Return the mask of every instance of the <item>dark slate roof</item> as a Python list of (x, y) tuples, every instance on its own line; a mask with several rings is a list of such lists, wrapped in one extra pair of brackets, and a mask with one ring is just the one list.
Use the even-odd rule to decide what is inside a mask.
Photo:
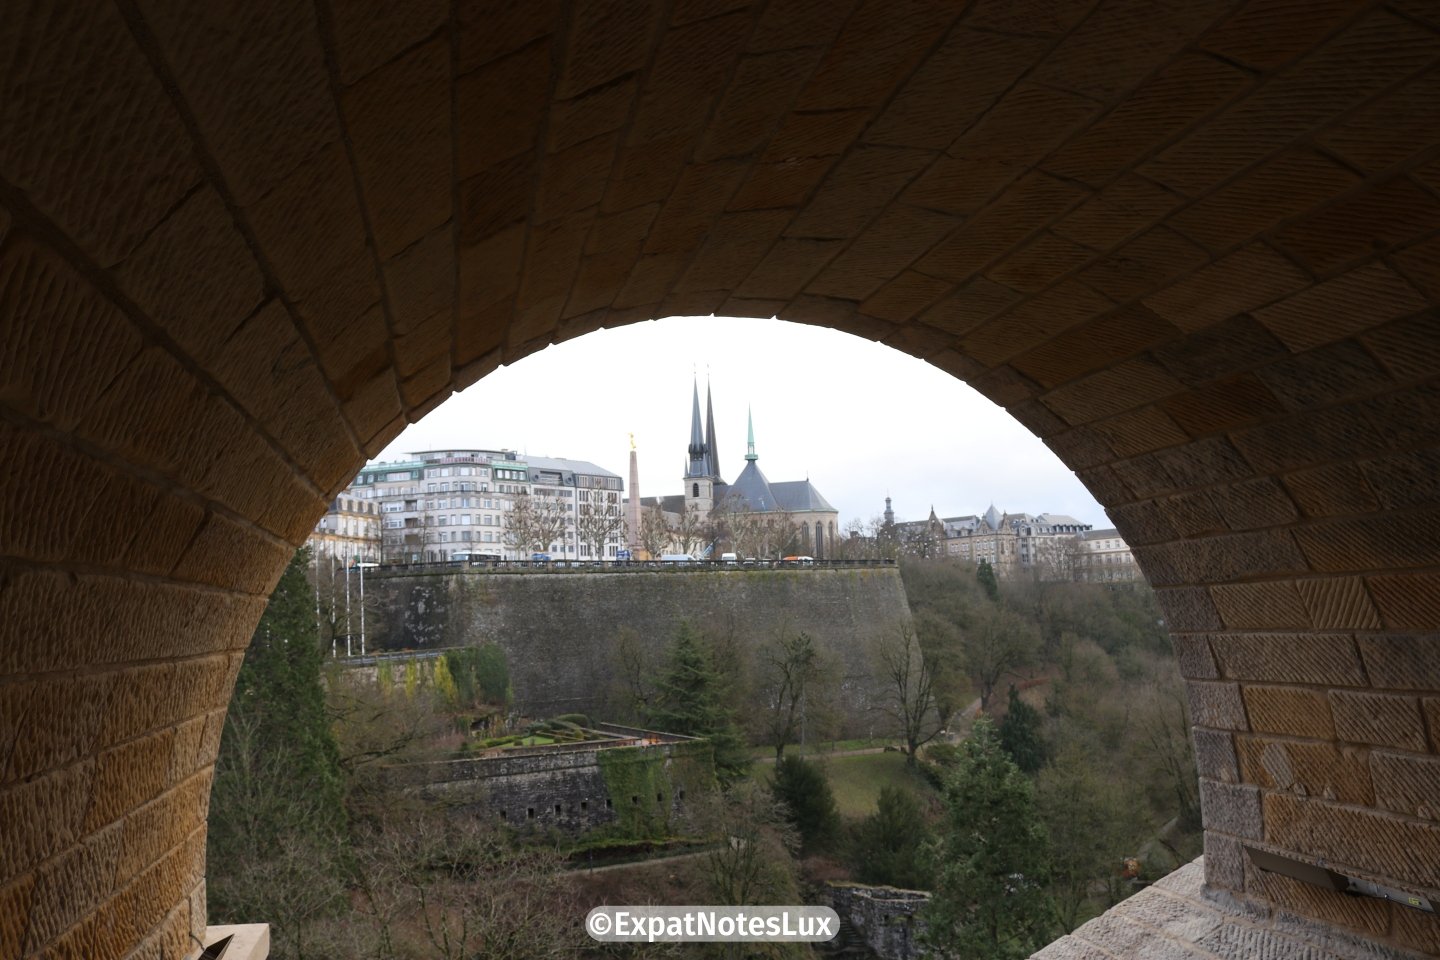
[[(739, 476), (734, 483), (727, 486), (724, 496), (739, 497), (751, 512), (769, 512), (780, 508), (781, 503), (768, 480), (758, 466), (758, 460), (749, 460)], [(722, 496), (717, 489), (717, 501)]]
[(663, 512), (678, 514), (684, 512), (686, 499), (684, 495), (678, 494), (659, 497), (642, 497), (639, 504), (644, 509), (648, 509), (659, 503)]
[(781, 509), (790, 512), (819, 511), (838, 512), (833, 508), (808, 479), (802, 481), (774, 482), (770, 486)]

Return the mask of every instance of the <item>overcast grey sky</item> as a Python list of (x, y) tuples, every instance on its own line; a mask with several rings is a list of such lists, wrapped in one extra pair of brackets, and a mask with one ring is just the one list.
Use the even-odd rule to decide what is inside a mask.
[(1098, 504), (1051, 452), (1003, 410), (950, 375), (897, 350), (833, 330), (773, 320), (676, 317), (597, 332), (549, 348), (491, 374), (406, 430), (380, 457), (399, 460), (409, 451), (455, 447), (510, 448), (532, 455), (590, 460), (628, 479), (628, 434), (633, 432), (639, 455), (641, 496), (679, 493), (689, 438), (692, 374), (698, 376), (703, 416), (707, 370), (713, 392), (717, 438), (724, 480), (733, 481), (744, 465), (747, 405), (753, 409), (759, 465), (771, 481), (810, 478), (847, 523), (879, 515), (889, 494), (900, 519), (922, 519), (933, 505), (942, 517), (983, 512), (992, 501), (1001, 511), (1068, 513), (1099, 528), (1111, 525)]

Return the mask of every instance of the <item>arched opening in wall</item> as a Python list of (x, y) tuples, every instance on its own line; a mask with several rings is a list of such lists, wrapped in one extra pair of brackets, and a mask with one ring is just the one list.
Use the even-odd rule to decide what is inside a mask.
[[(333, 676), (369, 685), (379, 655), (390, 685), (452, 717), (400, 756), (411, 769), (454, 771), (454, 756), (501, 762), (506, 748), (560, 749), (546, 722), (623, 724), (695, 736), (717, 731), (667, 725), (695, 721), (664, 696), (688, 629), (714, 674), (727, 723), (753, 750), (807, 752), (859, 740), (826, 767), (852, 821), (879, 816), (879, 791), (890, 786), (939, 805), (940, 792), (904, 758), (914, 755), (938, 782), (982, 711), (999, 725), (1006, 754), (1040, 792), (1060, 776), (1075, 805), (1043, 807), (1057, 833), (1082, 810), (1110, 833), (1083, 868), (1102, 880), (1112, 860), (1146, 850), (1153, 875), (1199, 853), (1198, 801), (1180, 684), (1153, 599), (1143, 582), (1099, 583), (1084, 559), (1096, 543), (1124, 545), (1077, 477), (1009, 414), (944, 372), (900, 352), (843, 333), (768, 320), (675, 318), (586, 335), (499, 370), (429, 414), (363, 468), (336, 504), (371, 523), (331, 529), (328, 515), (312, 537), (314, 585)], [(632, 808), (654, 790), (615, 793), (592, 826), (618, 829), (613, 800)], [(873, 850), (843, 867), (874, 882), (917, 882), (874, 872), (882, 854)], [(787, 357), (823, 357), (823, 377), (796, 378)], [(225, 919), (223, 864), (215, 863), (211, 913)], [(341, 755), (375, 747), (340, 725)], [(1134, 782), (1126, 810), (1103, 782)], [(1084, 883), (1073, 914), (1099, 906)], [(703, 513), (692, 505), (704, 483), (714, 501)], [(1081, 777), (1077, 756), (1106, 775)], [(486, 684), (481, 658), (505, 680)]]

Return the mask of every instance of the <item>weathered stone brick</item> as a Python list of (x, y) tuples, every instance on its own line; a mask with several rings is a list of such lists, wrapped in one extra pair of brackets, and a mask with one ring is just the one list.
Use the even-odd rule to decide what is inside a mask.
[(1431, 744), (1440, 745), (1440, 697), (1426, 697), (1421, 699), (1421, 708), (1426, 718), (1426, 724), (1429, 731)]
[(17, 878), (38, 864), (68, 848), (82, 839), (81, 824), (92, 795), (94, 760), (87, 760), (22, 783), (11, 785), (0, 791), (0, 877)]
[(1262, 838), (1263, 829), (1259, 788), (1251, 786), (1223, 783), (1203, 778), (1200, 782), (1200, 792), (1204, 824), (1206, 829), (1246, 839), (1258, 840)]
[(1329, 699), (1334, 711), (1334, 735), (1342, 740), (1422, 752), (1427, 749), (1426, 735), (1417, 699), (1413, 697), (1345, 691), (1330, 691)]
[(1230, 529), (1230, 525), (1217, 509), (1207, 490), (1191, 491), (1162, 498), (1155, 502), (1162, 506), (1168, 520), (1182, 537), (1191, 537), (1222, 533)]
[(1215, 586), (1212, 590), (1216, 605), (1227, 626), (1236, 629), (1266, 629), (1309, 628), (1311, 622), (1293, 582), (1277, 581), (1271, 582)]
[[(1095, 371), (1121, 357), (1133, 355), (1180, 335), (1177, 328), (1139, 305), (1107, 312), (1094, 320), (1058, 335), (1043, 346), (1014, 359), (1011, 364), (1044, 386), (1053, 387), (1081, 375)], [(1182, 433), (1175, 442), (1184, 441)]]
[(1212, 638), (1208, 635), (1176, 632), (1171, 631), (1171, 641), (1182, 676), (1187, 679), (1208, 680), (1218, 679), (1220, 675), (1211, 648)]
[(12, 881), (0, 888), (0, 954), (9, 957), (21, 957), (30, 912), (35, 879), (33, 874)]
[(1281, 479), (1307, 516), (1322, 517), (1368, 512), (1378, 507), (1378, 501), (1359, 468), (1350, 462), (1318, 467), (1284, 475)]
[(342, 94), (341, 106), (353, 148), (378, 254), (386, 260), (452, 217), (451, 196), (450, 58), (447, 40), (440, 37), (379, 68)]
[[(1303, 917), (1322, 917), (1331, 924), (1339, 924), (1364, 931), (1370, 937), (1382, 936), (1387, 929), (1388, 911), (1384, 902), (1351, 896), (1278, 874), (1257, 870), (1265, 897), (1276, 907)], [(1291, 940), (1292, 949), (1298, 947), (1303, 951), (1303, 940)], [(1303, 935), (1311, 932), (1303, 929), (1298, 931)]]
[(1245, 684), (1242, 689), (1250, 729), (1256, 732), (1282, 734), (1324, 740), (1334, 739), (1336, 732), (1331, 713), (1331, 706), (1324, 693), (1316, 690), (1296, 687)]
[(1440, 820), (1440, 758), (1388, 753), (1384, 751), (1371, 751), (1370, 764), (1375, 786), (1375, 799), (1379, 806), (1409, 816)]
[(1208, 886), (1237, 892), (1245, 890), (1245, 855), (1240, 840), (1207, 831), (1203, 838), (1205, 881)]
[(1432, 690), (1440, 688), (1440, 634), (1378, 634), (1358, 636), (1359, 647), (1371, 685), (1379, 688)]
[(1440, 825), (1431, 825), (1354, 807), (1339, 807), (1320, 800), (1299, 798), (1283, 793), (1265, 793), (1262, 798), (1266, 841), (1309, 857), (1325, 859), (1339, 865), (1349, 865), (1373, 876), (1392, 878), (1402, 884), (1425, 887), (1433, 882), (1433, 865), (1440, 860)]
[(1428, 574), (1400, 574), (1365, 577), (1365, 583), (1386, 627), (1396, 629), (1431, 630), (1440, 619), (1440, 575)]
[[(1202, 778), (1229, 784), (1239, 782), (1241, 777), (1236, 754), (1235, 739), (1230, 732), (1196, 728), (1192, 728), (1197, 770)], [(1252, 782), (1258, 782), (1248, 778)]]
[(201, 179), (190, 141), (169, 98), (116, 8), (108, 7), (89, 10), (36, 6), (26, 12), (23, 29), (11, 29), (0, 53), (0, 60), (17, 64), (0, 88), (6, 126), (26, 134), (7, 137), (0, 147), (0, 166), (7, 179), (104, 268), (124, 259)]
[(1440, 500), (1440, 451), (1427, 450), (1364, 461), (1359, 465), (1370, 488), (1381, 503), (1388, 508), (1422, 507)]
[[(1216, 255), (1221, 255), (1240, 245), (1250, 243), (1275, 224), (1311, 209), (1350, 188), (1357, 181), (1352, 173), (1331, 159), (1310, 151), (1298, 150), (1280, 154), (1260, 165), (1171, 218), (1171, 225)], [(1167, 182), (1153, 163), (1142, 168), (1140, 172)]]
[(1370, 805), (1374, 803), (1375, 793), (1363, 750), (1331, 744), (1248, 736), (1236, 736), (1236, 751), (1243, 780), (1268, 789), (1288, 791), (1301, 796), (1312, 796), (1343, 803)]
[(1390, 904), (1392, 917), (1391, 934), (1401, 943), (1426, 955), (1440, 954), (1440, 917), (1399, 904)]
[[(122, 313), (49, 248), (19, 236), (0, 252), (0, 351), (11, 361), (0, 368), (0, 387), (8, 403), (22, 413), (63, 430), (76, 429), (113, 380), (138, 355), (142, 347), (141, 334)], [(68, 362), (56, 365), (46, 359), (64, 353)]]
[(305, 158), (338, 137), (339, 131), (314, 10), (261, 4), (190, 11), (167, 3), (146, 0), (138, 5), (167, 60), (175, 80), (235, 198), (242, 206), (267, 192)]
[(1369, 598), (1362, 578), (1333, 576), (1322, 579), (1306, 579), (1297, 581), (1296, 585), (1314, 626), (1321, 629), (1374, 629), (1381, 626), (1379, 616)]
[(1357, 655), (1354, 638), (1347, 634), (1293, 633), (1257, 634), (1228, 633), (1213, 635), (1211, 644), (1225, 679), (1307, 683), (1342, 686), (1366, 686), (1366, 674)]
[[(880, 214), (806, 289), (816, 294), (864, 301), (890, 282), (896, 281), (909, 264), (952, 230), (959, 222), (956, 218), (895, 203)], [(939, 286), (933, 296), (925, 299), (921, 306), (927, 305), (952, 286), (932, 278), (925, 278)]]
[(959, 10), (910, 2), (898, 5), (872, 0), (860, 0), (797, 103), (799, 110), (823, 110), (872, 105), (881, 102), (916, 65), (959, 14)]
[[(823, 48), (781, 50), (743, 57), (737, 66), (735, 74), (716, 108), (716, 113), (695, 155), (701, 161), (749, 155), (762, 149), (823, 54)], [(627, 107), (635, 92), (622, 90)]]
[(113, 888), (122, 840), (121, 825), (116, 825), (86, 837), (84, 841), (48, 862), (37, 871), (26, 941), (29, 950), (34, 951), (55, 939), (61, 932), (93, 910), (109, 896)]
[(1385, 265), (1375, 264), (1356, 269), (1327, 282), (1318, 284), (1269, 307), (1256, 311), (1256, 318), (1294, 350), (1299, 351), (1333, 342), (1391, 320), (1418, 312), (1426, 306), (1425, 298)]
[[(895, 323), (902, 323), (916, 316), (933, 304), (951, 290), (953, 285), (947, 281), (927, 277), (915, 271), (906, 271), (886, 284), (861, 303), (860, 310), (866, 314), (879, 317)], [(927, 329), (933, 330), (944, 339), (947, 349), (953, 342), (953, 337), (947, 332), (926, 324)]]
[(1239, 684), (1187, 680), (1186, 687), (1190, 719), (1195, 725), (1223, 730), (1248, 730), (1244, 701), (1241, 695)]
[(1072, 424), (1082, 424), (1144, 405), (1181, 391), (1182, 385), (1151, 360), (1137, 358), (1121, 362), (1110, 368), (1049, 392), (1042, 398), (1046, 405)]
[(1413, 182), (1403, 177), (1396, 177), (1324, 208), (1283, 229), (1277, 236), (1277, 241), (1295, 253), (1318, 273), (1324, 274), (1375, 256), (1376, 252), (1402, 245), (1409, 240), (1430, 234), (1440, 213), (1440, 203)]
[(1222, 629), (1222, 623), (1208, 591), (1203, 588), (1177, 588), (1157, 591), (1157, 597), (1166, 616), (1168, 629), (1180, 631), (1201, 631)]
[(1250, 374), (1240, 375), (1200, 386), (1189, 392), (1168, 398), (1161, 405), (1190, 436), (1199, 436), (1248, 425), (1282, 412), (1282, 406), (1261, 380)]

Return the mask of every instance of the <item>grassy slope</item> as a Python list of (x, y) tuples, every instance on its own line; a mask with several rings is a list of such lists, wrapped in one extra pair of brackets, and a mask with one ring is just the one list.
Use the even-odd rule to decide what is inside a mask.
[(897, 785), (909, 790), (924, 801), (934, 794), (933, 788), (917, 773), (913, 773), (906, 767), (904, 755), (897, 752), (827, 758), (824, 762), (826, 771), (841, 815), (848, 818), (861, 818), (874, 812), (881, 788), (887, 785)]

